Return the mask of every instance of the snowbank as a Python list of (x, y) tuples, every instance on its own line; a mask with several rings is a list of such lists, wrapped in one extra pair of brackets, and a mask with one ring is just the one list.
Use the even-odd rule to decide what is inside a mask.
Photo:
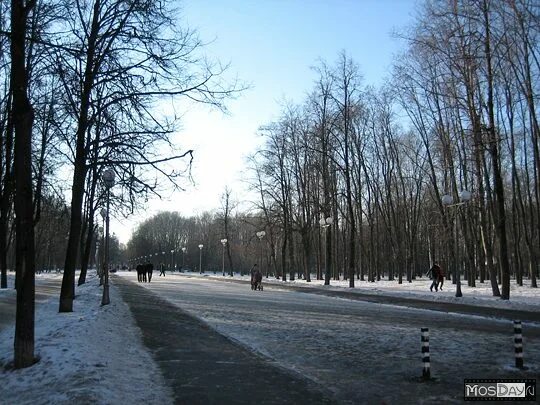
[[(119, 299), (115, 287), (111, 285), (111, 305), (101, 306), (101, 293), (96, 276), (89, 276), (86, 284), (77, 288), (73, 313), (58, 313), (58, 296), (56, 292), (43, 302), (38, 304), (36, 309), (35, 352), (41, 361), (31, 367), (19, 370), (10, 370), (6, 367), (13, 358), (13, 348), (14, 326), (9, 327), (0, 333), (0, 402), (18, 404), (53, 404), (94, 403), (121, 404), (130, 403), (173, 403), (172, 395), (149, 352), (143, 345), (140, 331), (136, 326), (127, 305)], [(61, 274), (43, 274), (35, 276), (37, 284), (45, 283), (47, 287), (59, 290)]]

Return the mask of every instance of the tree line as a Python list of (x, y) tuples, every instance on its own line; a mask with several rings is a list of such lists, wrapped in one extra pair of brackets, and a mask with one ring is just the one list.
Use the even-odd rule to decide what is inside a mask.
[[(364, 84), (358, 64), (343, 51), (333, 64), (322, 61), (314, 68), (318, 79), (304, 102), (285, 106), (279, 119), (260, 128), (266, 145), (249, 159), (251, 171), (250, 184), (259, 197), (250, 213), (237, 213), (233, 223), (255, 224), (236, 233), (225, 230), (225, 221), (207, 216), (188, 219), (178, 240), (156, 244), (152, 249), (193, 243), (192, 254), (197, 252), (196, 246), (213, 235), (209, 262), (219, 263), (219, 239), (227, 238), (232, 247), (251, 257), (247, 264), (257, 260), (259, 252), (243, 245), (243, 240), (255, 240), (257, 230), (266, 230), (263, 250), (269, 271), (284, 279), (302, 277), (308, 281), (313, 274), (327, 284), (342, 277), (354, 288), (355, 279), (377, 281), (384, 277), (402, 283), (425, 273), (436, 260), (441, 263), (456, 284), (456, 296), (461, 296), (461, 276), (471, 286), (489, 281), (494, 296), (510, 299), (510, 277), (520, 286), (525, 279), (536, 289), (540, 262), (540, 134), (536, 108), (539, 80), (538, 45), (540, 7), (532, 1), (460, 1), (425, 1), (413, 25), (399, 36), (409, 44), (393, 65), (391, 77), (379, 88)], [(132, 246), (142, 240), (136, 232)]]
[(110, 201), (115, 212), (126, 215), (133, 212), (151, 196), (160, 195), (160, 183), (180, 190), (189, 175), (193, 153), (186, 145), (172, 144), (171, 137), (180, 122), (180, 112), (190, 103), (202, 103), (214, 108), (225, 109), (224, 102), (242, 89), (236, 81), (224, 81), (225, 66), (206, 58), (202, 52), (204, 45), (195, 31), (184, 25), (174, 1), (122, 0), (0, 0), (0, 279), (2, 289), (7, 287), (8, 264), (16, 269), (15, 284), (17, 299), (14, 362), (16, 369), (34, 364), (34, 313), (35, 271), (55, 265), (64, 271), (59, 302), (59, 312), (72, 312), (75, 295), (75, 269), (80, 268), (79, 285), (85, 282), (87, 269), (95, 248), (100, 211), (105, 205), (106, 189), (100, 177), (105, 170), (112, 169), (117, 180)]
[(261, 196), (257, 207), (268, 231), (272, 262), (283, 276), (293, 277), (299, 267), (308, 281), (312, 271), (327, 284), (343, 275), (354, 288), (355, 279), (374, 281), (384, 277), (411, 280), (426, 271), (435, 260), (452, 272), (457, 296), (461, 296), (460, 275), (464, 276), (471, 287), (489, 280), (494, 296), (510, 299), (510, 276), (521, 286), (525, 277), (536, 288), (540, 262), (540, 136), (536, 104), (538, 99), (540, 6), (530, 1), (463, 1), (428, 1), (424, 3), (413, 26), (399, 36), (408, 43), (407, 49), (394, 63), (391, 76), (380, 89), (364, 84), (358, 65), (343, 51), (333, 65), (322, 61), (315, 68), (317, 79), (304, 103), (287, 105), (278, 120), (262, 127), (261, 132), (266, 141), (265, 147), (251, 157), (253, 189)]

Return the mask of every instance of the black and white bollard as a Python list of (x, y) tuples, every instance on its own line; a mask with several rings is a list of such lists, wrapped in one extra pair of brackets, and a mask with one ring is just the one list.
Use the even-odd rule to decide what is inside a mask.
[(423, 367), (422, 376), (425, 379), (431, 379), (430, 372), (430, 363), (429, 340), (429, 328), (421, 328), (422, 356)]
[(515, 358), (515, 364), (516, 368), (523, 368), (523, 347), (522, 330), (522, 326), (521, 321), (514, 321), (514, 336)]

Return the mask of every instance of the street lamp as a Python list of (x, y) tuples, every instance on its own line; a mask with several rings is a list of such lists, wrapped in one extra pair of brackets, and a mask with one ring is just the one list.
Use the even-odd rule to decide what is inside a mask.
[[(96, 247), (96, 262), (98, 263), (97, 268), (97, 274), (99, 277), (99, 286), (102, 286), (104, 281), (104, 271), (105, 249), (104, 226), (100, 226), (98, 229), (99, 242)], [(105, 220), (105, 212), (103, 209), (103, 220)]]
[(319, 222), (320, 226), (325, 229), (326, 228), (330, 226), (333, 222), (333, 218), (332, 217), (328, 217), (325, 219), (326, 218), (321, 218)]
[(174, 251), (176, 250), (172, 249), (170, 250), (171, 256), (171, 271), (174, 271)]
[(106, 260), (105, 253), (105, 247), (106, 249), (105, 240), (105, 224), (107, 211), (104, 207), (100, 211), (100, 216), (102, 217), (101, 238), (102, 248), (100, 276), (100, 285), (103, 285), (104, 281), (104, 276), (105, 258)]
[(223, 239), (221, 239), (222, 247), (223, 245), (222, 254), (222, 275), (224, 278), (225, 274), (224, 268), (225, 264), (225, 247), (227, 243), (227, 239), (225, 238)]
[(102, 305), (107, 305), (110, 303), (109, 290), (109, 224), (110, 220), (109, 216), (110, 206), (110, 189), (114, 186), (115, 182), (115, 174), (112, 169), (108, 169), (103, 172), (102, 176), (102, 180), (107, 192), (106, 204), (105, 221), (106, 234), (105, 241), (105, 260), (104, 285), (102, 299)]
[(203, 273), (202, 268), (202, 250), (204, 246), (203, 244), (199, 244), (198, 246), (200, 250), (200, 257), (199, 266), (200, 274), (202, 274)]
[(325, 229), (325, 246), (326, 244), (325, 253), (325, 281), (324, 285), (330, 285), (331, 270), (330, 261), (331, 257), (331, 239), (329, 234), (330, 230), (330, 226), (333, 222), (333, 218), (330, 216), (326, 218), (322, 217), (319, 222), (321, 229)]
[(185, 262), (185, 254), (187, 250), (187, 248), (186, 247), (182, 247), (182, 267), (181, 271), (183, 269)]
[[(454, 261), (454, 278), (456, 282), (456, 290), (455, 297), (462, 297), (460, 274), (458, 261), (457, 254), (458, 235), (457, 218), (457, 212), (454, 216), (454, 229), (455, 237), (453, 245)], [(459, 207), (465, 204), (471, 200), (472, 196), (471, 192), (467, 190), (461, 190), (458, 194), (460, 202), (454, 202), (454, 199), (452, 195), (442, 195), (441, 200), (442, 204), (448, 209), (453, 208), (459, 209)]]
[[(262, 231), (258, 231), (256, 234), (259, 240), (259, 260), (261, 268), (262, 268), (262, 240), (266, 234), (266, 233), (263, 229)], [(266, 278), (268, 278), (268, 269), (266, 269)]]

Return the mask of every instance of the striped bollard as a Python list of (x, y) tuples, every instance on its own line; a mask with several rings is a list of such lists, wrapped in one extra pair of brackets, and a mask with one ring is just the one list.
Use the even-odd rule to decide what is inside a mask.
[(515, 358), (515, 364), (517, 368), (523, 368), (523, 349), (522, 330), (522, 326), (521, 321), (514, 321), (514, 336)]
[(425, 379), (430, 379), (430, 363), (429, 340), (429, 328), (421, 328), (422, 356), (423, 368), (422, 377)]

